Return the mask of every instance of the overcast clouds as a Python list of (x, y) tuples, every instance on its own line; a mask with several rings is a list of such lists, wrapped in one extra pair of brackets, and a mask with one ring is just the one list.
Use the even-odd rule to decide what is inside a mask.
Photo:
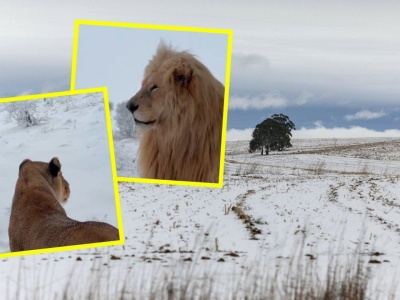
[[(310, 115), (310, 124), (320, 119), (330, 128), (350, 128), (358, 126), (381, 131), (400, 128), (399, 112), (396, 108), (400, 100), (400, 36), (398, 32), (400, 3), (396, 1), (334, 1), (329, 2), (313, 1), (205, 1), (196, 3), (185, 1), (134, 1), (122, 0), (117, 3), (103, 0), (56, 2), (47, 0), (29, 1), (18, 1), (2, 0), (0, 10), (0, 96), (11, 96), (23, 93), (33, 93), (69, 89), (74, 19), (85, 19), (234, 29), (231, 87), (230, 128), (252, 128), (257, 120), (242, 125), (238, 112), (262, 111), (265, 118), (273, 113), (290, 112), (298, 127), (310, 128), (305, 126), (304, 115)], [(325, 113), (314, 117), (305, 110), (326, 108)], [(333, 115), (332, 105), (338, 105), (338, 115)]]

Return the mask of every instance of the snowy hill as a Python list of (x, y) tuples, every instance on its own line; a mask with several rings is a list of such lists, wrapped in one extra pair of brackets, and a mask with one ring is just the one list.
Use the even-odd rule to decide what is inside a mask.
[[(41, 299), (61, 299), (65, 293), (70, 300), (90, 297), (94, 299), (166, 299), (192, 298), (215, 299), (256, 299), (269, 294), (272, 299), (290, 299), (295, 297), (289, 292), (295, 288), (318, 290), (336, 275), (334, 281), (345, 285), (356, 279), (369, 298), (395, 298), (400, 295), (397, 284), (400, 261), (400, 228), (398, 220), (400, 213), (400, 139), (295, 140), (293, 149), (268, 156), (248, 154), (246, 142), (227, 142), (224, 188), (220, 189), (129, 183), (119, 183), (126, 241), (124, 246), (31, 256), (24, 259), (10, 258), (3, 261), (0, 276), (10, 298), (27, 293)], [(25, 278), (12, 270), (21, 269)], [(304, 296), (297, 299), (310, 299)], [(46, 276), (50, 272), (55, 276)]]
[(117, 226), (114, 191), (112, 180), (109, 149), (102, 92), (46, 99), (30, 100), (26, 102), (34, 102), (36, 107), (35, 116), (43, 121), (40, 125), (25, 128), (19, 127), (16, 121), (10, 118), (8, 112), (4, 110), (11, 103), (0, 103), (0, 155), (2, 159), (0, 174), (1, 217), (0, 222), (0, 252), (8, 252), (8, 225), (10, 209), (15, 186), (18, 176), (18, 167), (24, 159), (28, 158), (35, 161), (43, 161), (48, 162), (53, 157), (58, 157), (62, 165), (63, 175), (70, 184), (72, 195), (64, 207), (69, 217), (82, 221), (89, 220), (101, 220)]

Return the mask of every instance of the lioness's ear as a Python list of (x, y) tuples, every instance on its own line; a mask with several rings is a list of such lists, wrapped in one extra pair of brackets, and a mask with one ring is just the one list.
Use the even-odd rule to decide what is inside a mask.
[(179, 86), (181, 86), (185, 88), (188, 87), (189, 84), (193, 76), (193, 69), (188, 65), (184, 63), (181, 63), (175, 68), (172, 74), (174, 83)]
[(31, 161), (30, 159), (27, 159), (23, 160), (19, 167), (19, 171), (20, 171), (23, 165), (28, 162), (32, 162)]
[(49, 168), (50, 174), (54, 177), (56, 177), (60, 171), (61, 169), (61, 165), (57, 157), (53, 157), (49, 163)]

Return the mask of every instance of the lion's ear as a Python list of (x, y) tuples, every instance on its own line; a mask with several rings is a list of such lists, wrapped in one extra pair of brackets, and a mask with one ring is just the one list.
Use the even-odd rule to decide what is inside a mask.
[(23, 160), (19, 167), (19, 171), (20, 171), (23, 165), (28, 162), (32, 162), (31, 161), (30, 159), (27, 159)]
[(189, 65), (182, 63), (177, 66), (174, 70), (172, 76), (173, 74), (173, 80), (176, 85), (180, 86), (185, 88), (188, 87), (193, 76), (193, 70)]
[(60, 171), (61, 169), (61, 165), (58, 158), (56, 157), (55, 157), (51, 159), (49, 163), (49, 170), (52, 177), (56, 177)]

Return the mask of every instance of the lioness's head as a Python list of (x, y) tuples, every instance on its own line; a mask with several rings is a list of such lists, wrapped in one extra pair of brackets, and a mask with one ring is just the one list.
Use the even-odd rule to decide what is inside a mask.
[(34, 161), (29, 160), (31, 159), (26, 159), (20, 164), (19, 169), (19, 177), (24, 179), (26, 181), (31, 180), (33, 181), (40, 176), (46, 180), (50, 186), (54, 191), (58, 201), (62, 204), (66, 202), (70, 195), (70, 189), (69, 184), (62, 175), (60, 162), (58, 158), (54, 156), (49, 163)]
[[(140, 90), (129, 100), (126, 106), (132, 113), (137, 126), (140, 130), (147, 129), (160, 125), (177, 124), (181, 118), (190, 118), (194, 117), (198, 108), (202, 105), (209, 106), (205, 103), (198, 103), (200, 99), (205, 98), (195, 91), (197, 81), (201, 79), (200, 73), (209, 72), (206, 67), (188, 52), (178, 52), (162, 44), (158, 48), (157, 52), (145, 69), (144, 76)], [(207, 93), (207, 91), (202, 92)]]

